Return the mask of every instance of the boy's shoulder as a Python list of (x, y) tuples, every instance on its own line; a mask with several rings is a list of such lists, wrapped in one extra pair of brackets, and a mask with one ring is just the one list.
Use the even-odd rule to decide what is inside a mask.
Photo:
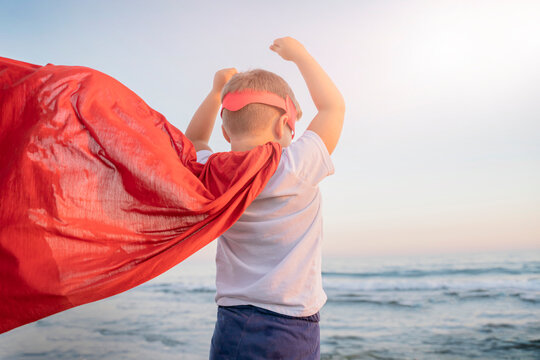
[(304, 181), (314, 186), (318, 184), (324, 178), (334, 173), (334, 166), (329, 153), (323, 141), (317, 133), (307, 129), (299, 138), (288, 147), (284, 149), (282, 156), (283, 162), (287, 164), (295, 175)]
[[(334, 173), (334, 166), (329, 153), (324, 143), (318, 134), (307, 129), (297, 140), (287, 147), (283, 148), (281, 159), (275, 174), (270, 181), (284, 181), (285, 177), (294, 177), (311, 186), (316, 186), (324, 178)], [(197, 161), (204, 164), (213, 153), (209, 150), (201, 150), (197, 152)]]

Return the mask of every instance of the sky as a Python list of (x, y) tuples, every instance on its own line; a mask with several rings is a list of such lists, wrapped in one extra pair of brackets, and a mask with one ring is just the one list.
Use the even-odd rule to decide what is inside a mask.
[[(332, 157), (337, 172), (322, 182), (324, 229), (323, 254), (341, 256), (492, 251), (540, 248), (540, 25), (540, 1), (458, 1), (283, 1), (262, 2), (254, 1), (14, 1), (0, 0), (0, 55), (36, 64), (83, 65), (105, 72), (124, 83), (183, 132), (193, 113), (211, 88), (214, 73), (221, 68), (235, 67), (240, 71), (263, 67), (287, 79), (305, 112), (296, 129), (301, 134), (316, 113), (307, 88), (295, 64), (287, 62), (268, 49), (273, 40), (287, 35), (299, 39), (327, 72), (344, 95), (347, 109), (342, 137)], [(227, 143), (221, 137), (219, 118), (210, 144), (215, 151), (228, 151)], [(201, 252), (211, 256), (215, 243)]]

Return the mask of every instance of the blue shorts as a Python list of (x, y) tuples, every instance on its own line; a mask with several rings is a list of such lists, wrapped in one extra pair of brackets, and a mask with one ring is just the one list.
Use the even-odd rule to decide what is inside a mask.
[(276, 313), (265, 309), (249, 305), (240, 305), (242, 306), (218, 307), (217, 321), (212, 339), (210, 354), (210, 360), (223, 360), (262, 359), (266, 360), (273, 359), (320, 359), (320, 336), (319, 323), (320, 317), (319, 313), (306, 317), (293, 317)]

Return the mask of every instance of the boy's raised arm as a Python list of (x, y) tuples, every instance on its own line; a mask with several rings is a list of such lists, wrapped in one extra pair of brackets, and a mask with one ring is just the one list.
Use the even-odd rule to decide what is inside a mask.
[(289, 36), (284, 38), (276, 39), (269, 48), (277, 53), (285, 60), (293, 61), (299, 69), (305, 81), (318, 112), (307, 128), (317, 133), (321, 137), (331, 155), (336, 146), (340, 136), (344, 120), (345, 104), (343, 97), (335, 85), (326, 73), (313, 57), (309, 54), (302, 44)]
[(204, 149), (211, 150), (208, 144), (215, 122), (221, 103), (221, 92), (224, 86), (237, 71), (235, 68), (228, 68), (217, 71), (214, 77), (212, 90), (203, 101), (193, 116), (185, 132), (186, 137), (192, 142), (197, 152)]

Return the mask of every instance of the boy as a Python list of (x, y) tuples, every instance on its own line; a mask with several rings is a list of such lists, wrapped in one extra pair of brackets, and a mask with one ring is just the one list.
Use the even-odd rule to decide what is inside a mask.
[(198, 161), (204, 163), (212, 153), (208, 142), (221, 101), (222, 102), (223, 136), (231, 144), (231, 151), (246, 151), (270, 141), (281, 143), (283, 150), (278, 168), (263, 190), (234, 225), (219, 238), (216, 259), (217, 272), (216, 276), (218, 315), (210, 352), (210, 359), (316, 359), (320, 358), (319, 311), (327, 299), (322, 287), (320, 242), (322, 237), (322, 223), (318, 183), (334, 171), (330, 157), (339, 139), (344, 118), (344, 100), (339, 91), (321, 67), (297, 40), (288, 37), (275, 40), (269, 48), (286, 60), (294, 61), (305, 80), (318, 112), (303, 135), (293, 143), (295, 121), (302, 115), (293, 93), (285, 81), (275, 74), (262, 70), (237, 73), (235, 69), (224, 69), (216, 73), (212, 90), (196, 112), (185, 134), (193, 143), (197, 151)]

